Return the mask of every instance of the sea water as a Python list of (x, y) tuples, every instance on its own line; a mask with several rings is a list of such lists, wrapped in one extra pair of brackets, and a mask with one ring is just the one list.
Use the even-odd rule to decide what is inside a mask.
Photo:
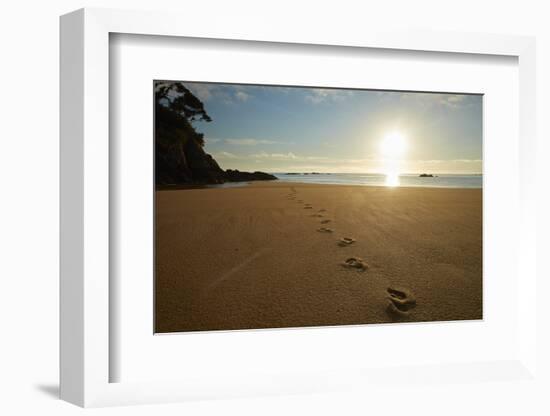
[(483, 178), (481, 174), (438, 174), (431, 177), (421, 177), (417, 174), (402, 174), (398, 176), (397, 181), (394, 177), (390, 182), (385, 174), (376, 174), (321, 173), (273, 173), (281, 181), (321, 184), (357, 185), (370, 186), (388, 186), (390, 183), (392, 186), (415, 187), (432, 187), (455, 188), (482, 188)]

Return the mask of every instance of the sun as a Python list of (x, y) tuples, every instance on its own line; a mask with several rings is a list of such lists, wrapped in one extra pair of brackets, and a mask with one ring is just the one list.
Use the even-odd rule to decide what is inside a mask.
[(402, 171), (403, 158), (408, 148), (408, 142), (406, 137), (399, 131), (390, 131), (382, 139), (380, 143), (380, 151), (382, 158), (383, 168), (383, 172), (386, 176), (385, 186), (393, 187), (400, 186), (400, 174)]
[(380, 150), (383, 156), (390, 158), (399, 158), (403, 156), (407, 150), (408, 145), (406, 137), (402, 133), (394, 131), (385, 135), (382, 140), (380, 146)]

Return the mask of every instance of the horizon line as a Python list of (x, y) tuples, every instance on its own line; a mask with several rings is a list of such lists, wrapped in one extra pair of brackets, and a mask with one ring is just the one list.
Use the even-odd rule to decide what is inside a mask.
[[(334, 172), (312, 171), (284, 171), (266, 170), (262, 172), (274, 174), (341, 174), (356, 175), (363, 174), (378, 175), (387, 176), (387, 173), (381, 172)], [(398, 176), (407, 175), (432, 174), (433, 175), (477, 175), (475, 176), (483, 175), (483, 172), (438, 172), (421, 171), (417, 172), (407, 172), (399, 173)], [(238, 170), (240, 169), (235, 169), (227, 168), (233, 170)]]

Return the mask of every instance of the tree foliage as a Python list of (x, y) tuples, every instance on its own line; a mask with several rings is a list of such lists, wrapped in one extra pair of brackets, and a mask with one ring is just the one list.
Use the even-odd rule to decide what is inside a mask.
[(205, 110), (202, 102), (180, 82), (164, 81), (157, 81), (155, 84), (155, 97), (157, 105), (161, 105), (178, 114), (190, 122), (197, 120), (208, 122), (212, 120)]

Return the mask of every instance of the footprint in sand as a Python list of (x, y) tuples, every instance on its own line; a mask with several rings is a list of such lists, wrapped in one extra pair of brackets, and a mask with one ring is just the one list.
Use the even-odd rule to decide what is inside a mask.
[(357, 257), (351, 257), (346, 260), (346, 261), (342, 263), (342, 266), (352, 269), (356, 269), (360, 271), (366, 271), (369, 267), (367, 263), (362, 259)]
[(320, 214), (316, 213), (318, 214), (312, 214), (311, 217), (313, 217), (322, 218), (323, 216), (324, 215)]
[(319, 209), (318, 212), (326, 212), (326, 209)]
[(327, 224), (331, 222), (331, 221), (330, 219), (326, 219), (319, 222), (322, 224)]
[(389, 301), (387, 309), (388, 314), (398, 317), (402, 317), (407, 316), (410, 312), (416, 305), (416, 299), (413, 293), (409, 290), (405, 288), (393, 288), (389, 287), (391, 288), (387, 288), (387, 297)]
[(354, 243), (355, 243), (356, 240), (353, 238), (348, 237), (344, 237), (339, 240), (338, 241), (338, 245), (342, 247), (348, 246)]
[(319, 232), (326, 233), (332, 233), (333, 231), (332, 229), (324, 227), (322, 227), (316, 230)]
[(312, 206), (304, 206), (304, 209), (312, 209)]

